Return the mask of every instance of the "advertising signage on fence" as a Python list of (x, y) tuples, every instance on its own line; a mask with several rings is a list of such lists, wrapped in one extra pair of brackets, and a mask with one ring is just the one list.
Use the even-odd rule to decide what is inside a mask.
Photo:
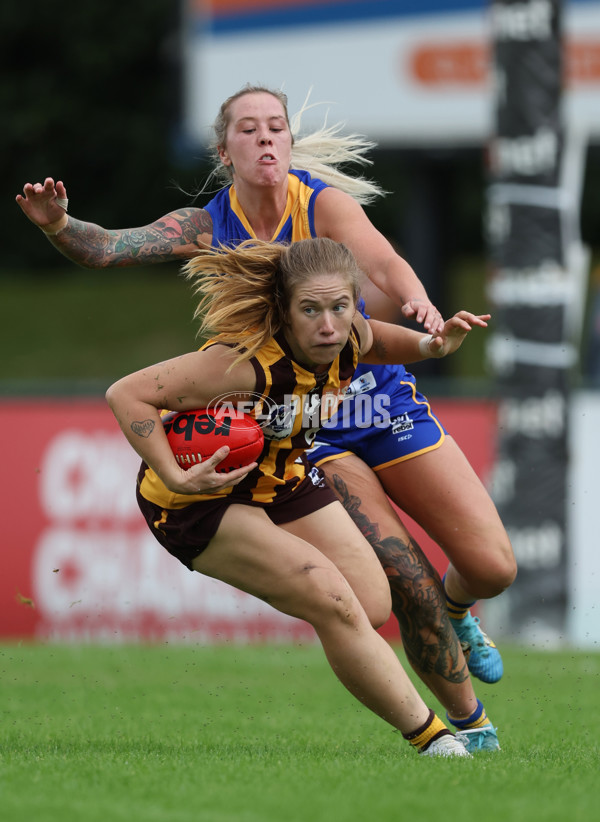
[[(170, 641), (200, 643), (314, 640), (314, 631), (307, 623), (287, 617), (262, 602), (220, 582), (188, 570), (157, 544), (138, 510), (135, 497), (135, 483), (139, 462), (103, 401), (66, 400), (62, 401), (7, 401), (0, 404), (0, 446), (5, 469), (0, 476), (0, 492), (3, 504), (3, 571), (0, 577), (0, 638), (89, 641)], [(437, 410), (458, 439), (482, 478), (487, 478), (493, 459), (495, 408), (491, 403), (440, 402)], [(415, 529), (415, 533), (440, 571), (446, 566), (440, 551)], [(400, 638), (393, 618), (382, 631), (389, 638)]]
[(157, 544), (137, 508), (134, 487), (140, 460), (124, 438), (104, 401), (68, 401), (13, 402), (0, 405), (0, 428), (4, 464), (12, 467), (0, 480), (4, 509), (4, 569), (0, 583), (0, 633), (5, 636), (65, 640), (187, 640), (196, 642), (314, 637), (311, 626), (278, 613), (262, 602), (184, 568)]

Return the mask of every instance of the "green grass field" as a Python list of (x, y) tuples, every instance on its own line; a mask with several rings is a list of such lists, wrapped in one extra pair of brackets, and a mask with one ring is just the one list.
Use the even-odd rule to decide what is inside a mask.
[(574, 822), (598, 818), (600, 655), (572, 651), (538, 652), (520, 648), (505, 649), (505, 676), (499, 685), (476, 688), (499, 731), (503, 752), (481, 755), (469, 761), (419, 758), (395, 731), (355, 702), (334, 678), (318, 646), (110, 646), (0, 645), (1, 671), (0, 806), (6, 822), (42, 821), (133, 822), (380, 822), (404, 819), (445, 820), (455, 815), (459, 819), (512, 822)]

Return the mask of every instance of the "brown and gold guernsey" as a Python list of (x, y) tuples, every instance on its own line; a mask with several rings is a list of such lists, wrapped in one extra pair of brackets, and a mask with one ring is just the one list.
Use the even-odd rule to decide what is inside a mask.
[[(358, 354), (357, 336), (353, 327), (350, 339), (326, 372), (316, 373), (296, 362), (282, 332), (275, 336), (250, 359), (256, 374), (256, 394), (260, 396), (251, 413), (261, 424), (265, 437), (265, 445), (256, 469), (248, 474), (241, 483), (211, 494), (183, 495), (170, 492), (153, 471), (143, 462), (138, 480), (140, 492), (143, 497), (165, 509), (178, 509), (199, 501), (227, 497), (234, 501), (250, 500), (265, 504), (285, 499), (311, 469), (305, 456), (320, 428), (335, 414), (356, 369)], [(209, 341), (204, 348), (214, 344)]]

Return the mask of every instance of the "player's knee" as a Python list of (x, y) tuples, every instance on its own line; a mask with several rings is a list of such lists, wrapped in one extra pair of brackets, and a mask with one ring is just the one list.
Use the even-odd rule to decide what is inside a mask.
[(497, 576), (498, 582), (501, 586), (501, 592), (507, 589), (514, 582), (517, 575), (517, 564), (511, 544), (509, 542), (507, 548), (499, 559), (499, 567), (497, 570)]
[(400, 576), (394, 576), (389, 578), (392, 593), (393, 611), (400, 624), (402, 630), (407, 630), (412, 626), (419, 625), (419, 631), (423, 631), (429, 635), (439, 635), (445, 628), (444, 622), (447, 617), (445, 596), (439, 578), (434, 575), (423, 574), (419, 579), (410, 581)]
[(469, 592), (478, 599), (491, 598), (496, 597), (508, 588), (515, 580), (517, 573), (517, 564), (509, 542), (504, 549), (496, 552), (481, 563), (469, 569), (464, 575)]
[(356, 624), (359, 618), (360, 604), (344, 577), (335, 569), (312, 565), (303, 567), (302, 572), (305, 576), (302, 593), (307, 612), (306, 620), (314, 625), (320, 625), (333, 621), (339, 621), (349, 624)]
[(362, 604), (371, 624), (376, 629), (382, 627), (388, 620), (391, 614), (392, 602), (389, 587), (387, 592), (382, 592), (382, 596)]
[(390, 617), (392, 606), (392, 597), (390, 587), (386, 576), (379, 564), (373, 569), (364, 568), (358, 580), (354, 578), (349, 580), (352, 589), (359, 600), (373, 628), (379, 628), (385, 624)]

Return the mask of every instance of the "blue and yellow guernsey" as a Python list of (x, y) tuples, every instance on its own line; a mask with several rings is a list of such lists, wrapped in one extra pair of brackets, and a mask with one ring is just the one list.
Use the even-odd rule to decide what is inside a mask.
[[(248, 474), (241, 483), (211, 494), (183, 495), (171, 493), (150, 467), (143, 463), (138, 480), (140, 492), (143, 497), (165, 509), (178, 509), (199, 501), (227, 497), (233, 502), (244, 499), (266, 504), (285, 499), (311, 470), (305, 455), (318, 431), (335, 413), (353, 376), (358, 361), (358, 341), (353, 327), (348, 343), (325, 372), (316, 373), (305, 368), (294, 359), (283, 332), (276, 335), (250, 359), (256, 375), (256, 394), (261, 396), (252, 413), (262, 425), (265, 436), (265, 444), (256, 469)], [(209, 341), (204, 348), (215, 344)]]
[[(316, 198), (319, 192), (327, 188), (327, 184), (318, 179), (313, 179), (308, 172), (300, 170), (291, 170), (288, 175), (288, 190), (286, 207), (279, 224), (271, 241), (281, 243), (290, 243), (317, 236), (314, 225), (314, 210)], [(212, 219), (213, 227), (212, 247), (217, 247), (222, 244), (233, 248), (245, 240), (257, 239), (239, 203), (234, 185), (219, 191), (205, 207)]]

